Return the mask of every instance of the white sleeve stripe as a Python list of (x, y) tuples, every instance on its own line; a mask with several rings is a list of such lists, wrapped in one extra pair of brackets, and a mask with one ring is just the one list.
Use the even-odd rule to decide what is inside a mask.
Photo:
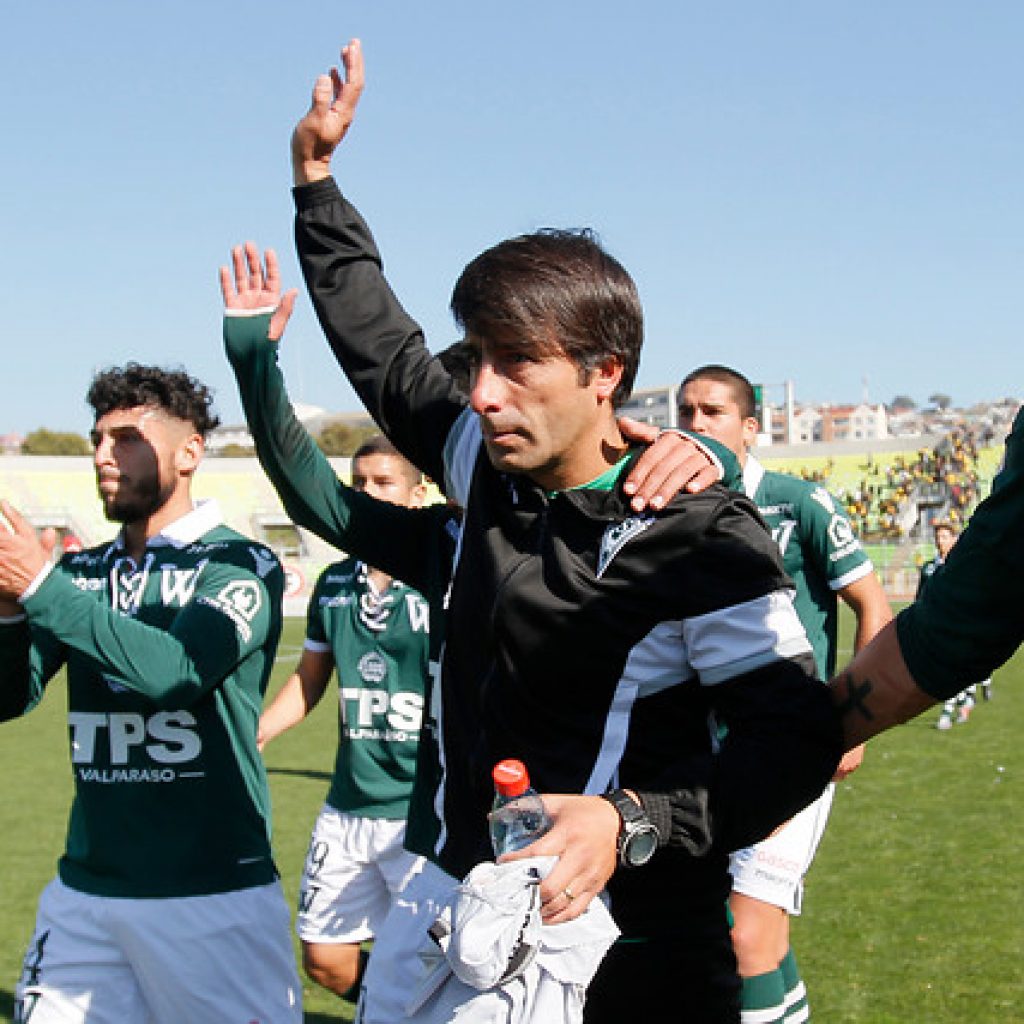
[(27, 599), (35, 594), (43, 583), (48, 577), (55, 566), (53, 562), (47, 561), (23, 593), (19, 595), (18, 599), (22, 604)]
[(307, 637), (304, 641), (303, 648), (314, 653), (329, 653), (332, 649), (330, 644), (313, 640)]
[(785, 589), (683, 621), (683, 633), (690, 661), (704, 685), (714, 685), (777, 661), (813, 651), (793, 605), (793, 590)]
[(871, 573), (874, 567), (869, 559), (837, 578), (829, 581), (829, 585), (832, 590), (838, 591), (853, 583)]
[(224, 315), (227, 318), (246, 318), (269, 314), (273, 314), (277, 307), (275, 306), (266, 306), (257, 308), (225, 308)]

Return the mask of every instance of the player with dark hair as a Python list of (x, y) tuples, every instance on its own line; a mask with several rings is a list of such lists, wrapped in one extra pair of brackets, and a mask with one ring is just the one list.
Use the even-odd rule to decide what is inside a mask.
[[(835, 724), (824, 689), (815, 678), (809, 644), (793, 609), (777, 552), (749, 502), (718, 487), (670, 501), (662, 514), (635, 515), (621, 484), (636, 457), (615, 422), (615, 405), (627, 394), (643, 338), (640, 304), (626, 272), (584, 234), (549, 232), (501, 242), (472, 262), (454, 289), (453, 308), (474, 354), (468, 404), (389, 291), (370, 232), (330, 178), (330, 155), (350, 125), (362, 83), (361, 55), (355, 42), (343, 51), (347, 74), (318, 79), (312, 108), (293, 135), (299, 255), (316, 310), (333, 348), (374, 417), (398, 447), (467, 509), (453, 583), (440, 684), (443, 830), (438, 843), (435, 898), (443, 898), (475, 864), (491, 858), (486, 815), (492, 799), (491, 766), (503, 756), (523, 758), (556, 821), (551, 831), (521, 854), (559, 856), (540, 888), (547, 923), (576, 919), (607, 882), (616, 921), (628, 937), (599, 969), (586, 1013), (591, 1021), (663, 1013), (667, 1005), (686, 1006), (694, 1019), (736, 1021), (738, 983), (722, 906), (728, 891), (727, 851), (761, 837), (821, 791), (838, 762)], [(412, 948), (382, 964), (379, 946), (371, 959), (360, 1012), (364, 1021), (395, 1020), (394, 1005), (407, 999), (429, 952), (428, 922), (414, 914), (408, 923)], [(729, 725), (719, 747), (717, 722)]]
[(7, 502), (0, 505), (12, 529), (0, 533), (0, 718), (12, 719), (36, 707), (54, 674), (66, 668), (74, 800), (57, 878), (44, 891), (16, 995), (16, 1019), (36, 1023), (151, 1021), (157, 1024), (221, 1024), (226, 1020), (301, 1021), (301, 990), (290, 939), (289, 916), (270, 851), (268, 785), (256, 742), (258, 716), (280, 633), (283, 572), (273, 553), (225, 526), (215, 502), (192, 503), (191, 482), (204, 454), (204, 435), (216, 422), (207, 388), (180, 372), (131, 364), (98, 374), (88, 394), (96, 415), (91, 435), (99, 494), (108, 518), (122, 526), (115, 540), (50, 562), (48, 545)]
[(86, 401), (93, 410), (95, 420), (116, 410), (140, 407), (154, 407), (181, 421), (190, 423), (203, 439), (220, 424), (219, 418), (212, 410), (213, 395), (206, 386), (180, 369), (168, 369), (129, 362), (122, 368), (110, 368), (96, 375), (87, 393)]
[[(687, 373), (678, 391), (680, 425), (721, 441), (737, 455), (743, 468), (743, 490), (755, 503), (780, 550), (784, 566), (795, 585), (794, 604), (813, 647), (820, 679), (827, 680), (835, 669), (838, 637), (838, 599), (842, 599), (856, 615), (855, 649), (861, 649), (891, 617), (888, 600), (868, 558), (837, 501), (820, 485), (786, 474), (765, 470), (749, 451), (757, 436), (754, 389), (747, 378), (734, 369), (711, 363)], [(734, 920), (732, 936), (744, 985), (742, 1021), (755, 1024), (802, 1019), (808, 1013), (806, 993), (790, 943), (790, 916), (801, 913), (804, 882), (828, 820), (835, 786), (829, 785), (821, 796), (765, 841), (732, 853), (730, 866), (733, 882), (730, 906)], [(860, 766), (862, 748), (845, 756), (835, 778), (842, 778)]]
[[(260, 718), (260, 746), (301, 722), (321, 700), (336, 669), (339, 688), (339, 739), (331, 787), (313, 829), (300, 890), (297, 928), (307, 975), (338, 995), (353, 999), (365, 958), (360, 945), (375, 936), (395, 897), (422, 867), (422, 859), (404, 848), (403, 841), (413, 783), (428, 674), (430, 612), (423, 596), (385, 571), (351, 557), (323, 569), (309, 602), (304, 647), (297, 667)], [(363, 441), (352, 457), (353, 491), (404, 507), (421, 507), (427, 491), (421, 475), (382, 434)]]

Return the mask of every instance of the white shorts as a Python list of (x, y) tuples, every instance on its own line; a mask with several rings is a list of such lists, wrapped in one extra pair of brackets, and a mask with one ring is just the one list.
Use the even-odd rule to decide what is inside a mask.
[(779, 907), (792, 915), (800, 915), (803, 898), (803, 879), (811, 864), (826, 826), (834, 794), (834, 785), (830, 783), (819, 798), (796, 815), (772, 836), (755, 845), (731, 854), (729, 870), (733, 878), (733, 891)]
[(428, 931), (459, 882), (428, 860), (403, 892), (397, 896), (387, 917), (379, 931), (367, 964), (355, 1019), (356, 1024), (394, 1024), (407, 1018), (409, 1004), (415, 1001), (418, 983), (430, 972), (430, 965), (424, 964), (419, 955)]
[(300, 888), (296, 929), (303, 942), (329, 944), (356, 943), (371, 938), (378, 932), (395, 898), (421, 870), (424, 860), (404, 849), (405, 820), (375, 819), (347, 814), (325, 804), (314, 825)]
[(14, 1019), (32, 1024), (256, 1024), (302, 1024), (301, 986), (296, 967), (289, 924), (289, 911), (278, 883), (221, 894), (192, 897), (144, 899), (102, 897), (77, 892), (56, 879), (47, 886), (40, 899), (35, 930), (16, 989)]

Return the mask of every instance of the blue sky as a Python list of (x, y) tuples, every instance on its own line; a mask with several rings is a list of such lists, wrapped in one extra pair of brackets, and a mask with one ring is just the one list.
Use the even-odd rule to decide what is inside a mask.
[[(299, 283), (292, 251), (288, 138), (317, 73), (336, 62), (340, 44), (356, 34), (363, 40), (369, 78), (358, 120), (336, 163), (338, 180), (377, 234), (393, 286), (438, 349), (456, 338), (446, 309), (451, 286), (465, 262), (498, 239), (542, 226), (592, 226), (637, 279), (646, 310), (647, 340), (637, 386), (669, 383), (700, 362), (732, 363), (777, 396), (791, 378), (801, 401), (888, 401), (901, 391), (922, 402), (939, 390), (959, 404), (1024, 392), (1020, 365), (1024, 256), (1024, 6), (1010, 2), (687, 2), (423, 2), (391, 0), (233, 4), (184, 0), (176, 4), (40, 2), (7, 11), (0, 74), (0, 111), (4, 128), (0, 264), (7, 352), (0, 432), (43, 426), (86, 432), (90, 419), (82, 397), (94, 369), (130, 359), (183, 366), (215, 387), (223, 419), (241, 419), (233, 383), (222, 354), (216, 269), (233, 243), (248, 238), (279, 249), (288, 283)], [(281, 355), (294, 398), (334, 409), (358, 408), (303, 298)]]

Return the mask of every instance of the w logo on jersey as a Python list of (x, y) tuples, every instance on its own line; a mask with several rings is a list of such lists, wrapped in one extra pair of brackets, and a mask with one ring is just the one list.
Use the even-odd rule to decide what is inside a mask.
[(421, 598), (412, 594), (407, 594), (405, 599), (410, 627), (413, 632), (429, 632), (429, 605)]
[(164, 606), (177, 605), (182, 608), (191, 601), (195, 590), (199, 575), (209, 560), (204, 558), (194, 569), (180, 569), (173, 566), (163, 566), (161, 573), (161, 596)]
[(141, 568), (137, 568), (135, 562), (129, 557), (122, 557), (117, 559), (111, 572), (112, 588), (111, 592), (113, 607), (118, 611), (133, 617), (141, 605), (154, 555), (147, 554)]
[(601, 542), (596, 573), (597, 578), (601, 578), (609, 565), (618, 553), (628, 542), (641, 534), (655, 522), (655, 516), (633, 516), (620, 523), (607, 528)]

